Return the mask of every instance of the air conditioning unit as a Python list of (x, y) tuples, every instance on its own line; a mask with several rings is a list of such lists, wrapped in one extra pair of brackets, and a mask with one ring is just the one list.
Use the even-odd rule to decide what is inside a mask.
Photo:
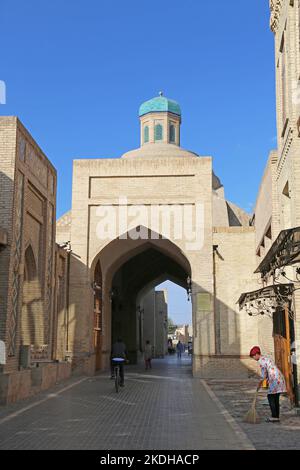
[(20, 367), (24, 369), (26, 369), (30, 368), (31, 364), (31, 349), (30, 345), (22, 345), (20, 348)]

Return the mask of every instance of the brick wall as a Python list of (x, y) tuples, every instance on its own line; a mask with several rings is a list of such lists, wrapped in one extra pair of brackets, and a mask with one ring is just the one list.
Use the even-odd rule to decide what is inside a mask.
[(10, 292), (11, 286), (11, 252), (13, 225), (13, 214), (14, 192), (16, 141), (16, 127), (17, 125), (16, 118), (6, 118), (0, 117), (0, 226), (6, 230), (8, 238), (8, 246), (0, 254), (0, 339), (6, 341), (6, 328), (8, 301), (8, 292)]
[(56, 196), (56, 171), (33, 139), (16, 117), (0, 117), (0, 223), (8, 232), (8, 247), (0, 253), (0, 334), (6, 343), (8, 355), (5, 371), (9, 372), (18, 368), (20, 344), (30, 344), (39, 350), (42, 346), (47, 345), (47, 357), (51, 357), (53, 326), (52, 322), (54, 302), (53, 292), (54, 276), (55, 218)]
[[(256, 267), (255, 254), (255, 235), (254, 228), (250, 227), (248, 228), (215, 228), (213, 236), (214, 245), (219, 246), (215, 254), (216, 270), (216, 308), (217, 324), (219, 324), (219, 329), (220, 353), (230, 355), (241, 355), (247, 356), (252, 346), (262, 341), (263, 338), (269, 336), (272, 343), (272, 324), (262, 324), (258, 318), (254, 317), (249, 317), (244, 311), (240, 311), (237, 302), (242, 293), (257, 289), (258, 276), (253, 274)], [(269, 350), (269, 342), (267, 345)]]

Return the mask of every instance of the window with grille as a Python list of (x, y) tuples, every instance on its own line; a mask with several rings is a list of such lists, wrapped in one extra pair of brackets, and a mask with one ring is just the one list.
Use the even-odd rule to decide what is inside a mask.
[(149, 126), (145, 126), (144, 131), (144, 143), (148, 143), (149, 141)]
[(172, 123), (170, 126), (170, 141), (171, 143), (175, 143), (176, 141), (176, 130), (174, 125)]
[(158, 141), (163, 140), (163, 126), (160, 124), (156, 124), (155, 127), (155, 141)]

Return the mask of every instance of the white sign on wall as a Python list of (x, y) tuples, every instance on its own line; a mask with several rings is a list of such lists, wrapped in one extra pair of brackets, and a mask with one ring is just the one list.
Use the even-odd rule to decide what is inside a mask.
[(5, 343), (2, 341), (0, 341), (0, 365), (5, 365), (6, 363), (6, 352)]

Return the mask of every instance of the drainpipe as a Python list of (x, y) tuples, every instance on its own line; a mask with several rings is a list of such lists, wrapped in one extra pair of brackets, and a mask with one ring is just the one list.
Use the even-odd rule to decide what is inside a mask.
[(215, 352), (216, 356), (221, 354), (220, 335), (220, 328), (219, 315), (217, 312), (217, 299), (216, 278), (216, 255), (218, 251), (218, 245), (213, 245), (213, 292), (214, 318), (214, 322), (215, 344)]
[(69, 360), (69, 325), (70, 295), (70, 273), (71, 255), (72, 251), (70, 242), (69, 241), (66, 245), (67, 251), (67, 276), (66, 297), (66, 353), (65, 351), (66, 360)]
[(157, 298), (156, 295), (156, 291), (154, 291), (154, 339), (153, 343), (154, 351), (155, 358), (156, 356), (156, 309), (157, 307), (156, 302)]

